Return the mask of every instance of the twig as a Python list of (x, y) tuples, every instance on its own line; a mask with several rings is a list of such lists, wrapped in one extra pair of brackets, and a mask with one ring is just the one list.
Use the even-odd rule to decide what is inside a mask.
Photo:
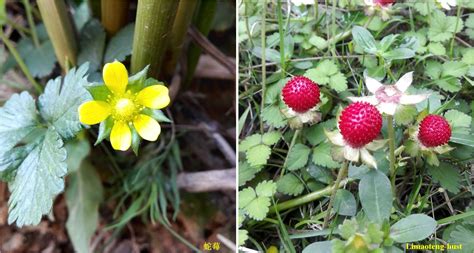
[(235, 151), (231, 146), (219, 132), (214, 128), (208, 124), (204, 123), (202, 123), (203, 127), (206, 129), (209, 134), (215, 141), (218, 147), (228, 161), (232, 166), (236, 166), (236, 155)]
[(182, 173), (178, 175), (177, 182), (178, 187), (189, 192), (207, 192), (225, 190), (235, 190), (236, 188), (235, 182), (236, 174), (236, 168), (231, 168), (233, 169), (214, 170), (198, 172), (186, 173)]

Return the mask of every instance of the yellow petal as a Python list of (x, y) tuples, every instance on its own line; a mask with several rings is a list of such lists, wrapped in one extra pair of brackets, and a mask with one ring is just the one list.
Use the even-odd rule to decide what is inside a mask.
[(137, 96), (136, 98), (138, 103), (146, 107), (154, 109), (161, 109), (167, 106), (170, 102), (169, 92), (167, 87), (163, 85), (154, 85), (147, 87), (140, 91)]
[(140, 136), (144, 139), (150, 141), (156, 141), (161, 131), (161, 128), (158, 122), (154, 119), (146, 115), (142, 114), (141, 114), (135, 118), (133, 122), (135, 128)]
[(113, 148), (116, 150), (126, 151), (131, 146), (131, 142), (132, 136), (131, 131), (129, 127), (126, 123), (120, 121), (116, 121), (112, 129), (110, 136), (110, 140)]
[(103, 121), (109, 116), (111, 112), (111, 108), (109, 104), (105, 102), (101, 101), (89, 101), (80, 105), (78, 109), (79, 117), (80, 122), (84, 124), (91, 125), (97, 124)]
[(127, 84), (128, 84), (128, 75), (127, 71), (125, 67), (121, 62), (115, 61), (114, 62), (105, 64), (104, 68), (103, 69), (103, 79), (105, 83), (105, 84), (112, 93), (117, 94), (121, 94), (125, 92)]

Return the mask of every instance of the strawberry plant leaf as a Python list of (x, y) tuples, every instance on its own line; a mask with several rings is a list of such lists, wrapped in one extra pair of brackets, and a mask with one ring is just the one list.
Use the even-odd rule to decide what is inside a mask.
[(314, 164), (330, 168), (337, 168), (340, 166), (339, 163), (335, 162), (332, 157), (331, 152), (331, 144), (327, 142), (325, 142), (317, 146), (313, 149), (313, 153), (312, 160)]
[(112, 38), (108, 44), (107, 47), (104, 58), (104, 63), (111, 62), (115, 60), (120, 61), (124, 61), (126, 57), (132, 53), (132, 48), (134, 29), (135, 26), (133, 22), (124, 27), (116, 34)]
[(448, 241), (451, 244), (456, 244), (464, 246), (460, 250), (456, 250), (455, 252), (464, 253), (474, 252), (474, 240), (471, 239), (474, 238), (474, 223), (472, 222), (464, 222), (460, 224), (455, 226), (454, 230), (450, 233), (450, 237)]
[(363, 27), (359, 26), (354, 26), (352, 30), (352, 35), (355, 42), (358, 46), (362, 47), (362, 48), (366, 53), (371, 54), (375, 54), (377, 51), (377, 47), (375, 39), (369, 31)]
[(442, 64), (442, 76), (449, 76), (460, 77), (466, 74), (468, 70), (468, 65), (463, 62), (459, 61), (448, 61)]
[(275, 183), (272, 181), (261, 181), (257, 186), (255, 190), (258, 196), (270, 197), (274, 195), (276, 192), (276, 187), (277, 189), (276, 183)]
[(246, 151), (252, 147), (253, 147), (261, 143), (262, 139), (262, 136), (259, 134), (254, 134), (247, 137), (243, 140), (240, 143), (239, 147), (239, 151), (242, 152)]
[(348, 86), (347, 85), (347, 80), (345, 76), (340, 72), (338, 72), (330, 77), (329, 80), (329, 86), (337, 92), (341, 92), (347, 90)]
[(272, 131), (274, 132), (268, 132), (264, 134), (263, 133), (262, 140), (263, 144), (267, 145), (268, 146), (276, 144), (281, 138), (282, 137), (281, 133), (277, 131)]
[(271, 105), (264, 108), (262, 112), (261, 116), (264, 122), (268, 123), (267, 124), (276, 128), (281, 128), (287, 125), (287, 121), (283, 116), (281, 113), (279, 106), (275, 105)]
[(442, 12), (438, 10), (434, 10), (434, 11), (431, 17), (429, 30), (428, 31), (428, 37), (431, 41), (438, 42), (442, 42), (447, 40), (451, 38), (453, 34), (461, 31), (463, 27), (463, 20), (454, 16), (447, 16)]
[(79, 65), (84, 63), (89, 62), (89, 71), (91, 72), (95, 71), (99, 69), (101, 65), (105, 46), (106, 36), (105, 31), (103, 27), (100, 22), (96, 19), (92, 19), (86, 23), (82, 29), (79, 38), (79, 42), (80, 47), (78, 56), (77, 61)]
[(470, 116), (464, 113), (454, 109), (447, 111), (444, 115), (444, 116), (448, 122), (449, 122), (453, 132), (463, 134), (467, 134), (469, 133), (472, 119)]
[(304, 186), (300, 179), (293, 174), (291, 173), (287, 173), (289, 174), (286, 174), (277, 181), (277, 191), (288, 195), (296, 196), (302, 193), (304, 189)]
[(292, 171), (295, 170), (299, 169), (303, 167), (307, 164), (309, 155), (311, 150), (310, 148), (303, 144), (295, 144), (288, 155), (288, 159), (287, 164), (288, 170)]
[(271, 152), (271, 148), (263, 144), (259, 144), (259, 145), (254, 146), (247, 150), (246, 155), (247, 160), (250, 165), (252, 166), (256, 166), (265, 165), (270, 156)]
[(450, 192), (454, 193), (458, 193), (460, 190), (460, 186), (461, 176), (457, 168), (450, 164), (445, 162), (440, 162), (439, 166), (428, 166), (428, 172), (431, 176), (434, 181), (440, 183), (441, 186)]
[(245, 185), (244, 184), (248, 181), (249, 181), (254, 178), (257, 173), (262, 170), (262, 166), (251, 166), (246, 162), (240, 162), (239, 165), (239, 186)]

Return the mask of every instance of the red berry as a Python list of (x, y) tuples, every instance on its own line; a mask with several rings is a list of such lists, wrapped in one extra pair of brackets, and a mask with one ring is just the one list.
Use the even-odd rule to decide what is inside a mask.
[(355, 102), (346, 107), (342, 112), (339, 121), (339, 128), (344, 139), (352, 148), (359, 148), (373, 141), (380, 133), (382, 126), (382, 116), (376, 107), (366, 102)]
[(375, 0), (374, 2), (379, 5), (382, 6), (384, 6), (395, 3), (397, 1), (395, 0)]
[(318, 103), (320, 102), (320, 91), (318, 85), (308, 78), (301, 76), (295, 76), (286, 83), (282, 90), (282, 96), (285, 103), (288, 107), (299, 113), (303, 113), (314, 107)]
[(438, 115), (427, 115), (421, 122), (419, 126), (418, 138), (423, 145), (427, 147), (434, 147), (446, 144), (450, 140), (451, 134), (451, 129), (446, 119)]

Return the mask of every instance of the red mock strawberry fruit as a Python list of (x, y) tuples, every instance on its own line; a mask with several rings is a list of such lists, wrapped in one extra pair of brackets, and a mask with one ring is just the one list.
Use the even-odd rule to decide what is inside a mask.
[(338, 122), (340, 131), (345, 141), (353, 148), (360, 148), (373, 141), (380, 133), (382, 126), (382, 116), (376, 107), (366, 102), (355, 102), (346, 107), (342, 112)]
[(426, 147), (434, 147), (446, 144), (450, 140), (451, 134), (451, 129), (449, 124), (447, 120), (439, 115), (434, 115), (432, 114), (425, 117), (421, 122), (419, 126), (418, 137), (419, 141)]
[(375, 0), (374, 2), (379, 5), (382, 6), (386, 6), (392, 4), (396, 2), (396, 0)]
[(282, 94), (283, 100), (287, 106), (296, 112), (303, 113), (307, 111), (317, 105), (320, 101), (320, 91), (318, 85), (308, 78), (301, 76), (295, 76), (286, 83), (282, 90)]

